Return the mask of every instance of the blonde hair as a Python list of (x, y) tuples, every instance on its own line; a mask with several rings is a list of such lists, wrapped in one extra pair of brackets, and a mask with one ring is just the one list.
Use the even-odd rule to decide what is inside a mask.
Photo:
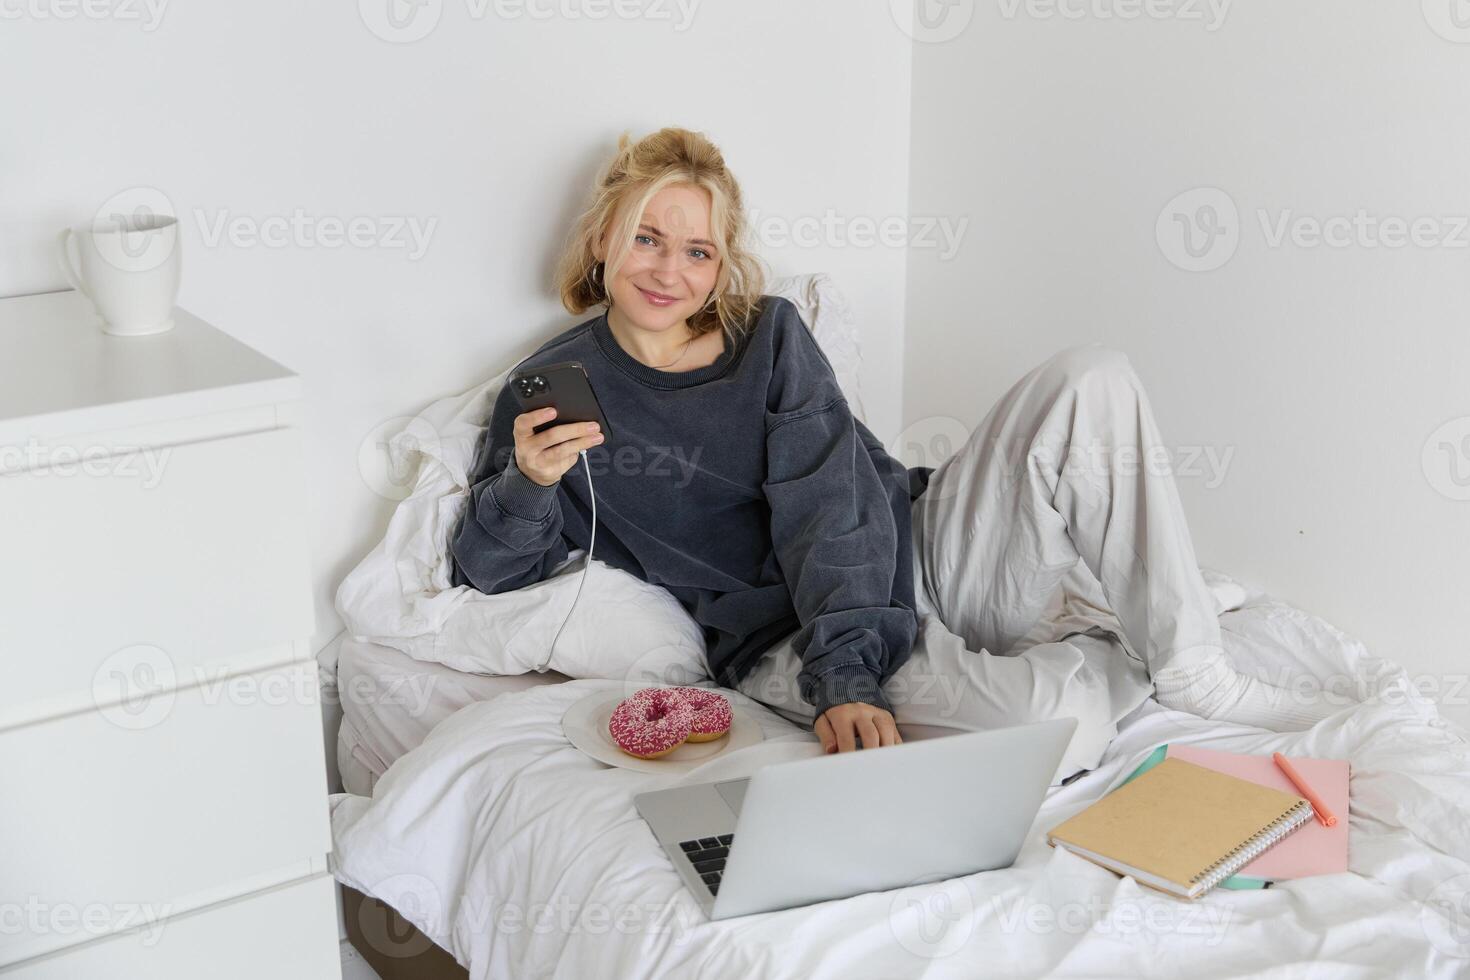
[[(687, 185), (705, 190), (710, 198), (710, 234), (720, 257), (720, 268), (708, 301), (687, 322), (698, 336), (722, 327), (733, 340), (758, 310), (765, 277), (758, 259), (745, 248), (746, 222), (739, 186), (718, 148), (701, 133), (678, 128), (664, 128), (633, 143), (626, 132), (619, 138), (617, 154), (598, 176), (591, 205), (579, 216), (556, 270), (556, 280), (564, 308), (577, 315), (596, 305), (612, 305), (605, 285), (627, 255), (649, 200), (666, 186)], [(594, 250), (605, 234), (609, 240), (606, 267), (601, 270)], [(617, 228), (612, 227), (619, 214), (623, 217)]]

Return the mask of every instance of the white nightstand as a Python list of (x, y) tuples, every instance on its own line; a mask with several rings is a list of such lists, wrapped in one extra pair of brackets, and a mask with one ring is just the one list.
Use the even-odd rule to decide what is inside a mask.
[(313, 654), (298, 378), (279, 365), (181, 310), (172, 332), (140, 339), (105, 336), (85, 298), (65, 292), (0, 300), (0, 806), (0, 974), (52, 978), (337, 978), (339, 964), (320, 713)]

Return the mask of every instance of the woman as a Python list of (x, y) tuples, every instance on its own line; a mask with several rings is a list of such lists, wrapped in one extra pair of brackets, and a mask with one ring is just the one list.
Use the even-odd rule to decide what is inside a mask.
[[(508, 386), (494, 405), (468, 508), (452, 540), (456, 582), (493, 594), (537, 582), (591, 536), (589, 480), (567, 474), (585, 450), (598, 498), (597, 558), (669, 590), (705, 630), (711, 676), (813, 726), (827, 752), (899, 743), (898, 725), (970, 730), (1072, 714), (1081, 722), (1060, 775), (1096, 764), (1123, 714), (1147, 692), (1119, 700), (1131, 665), (1119, 639), (1096, 629), (1005, 656), (1036, 622), (1063, 575), (1081, 557), (1093, 572), (1165, 705), (1253, 724), (1305, 727), (1327, 712), (1232, 671), (1222, 653), (1213, 598), (1201, 579), (1172, 477), (1153, 468), (1109, 466), (1121, 448), (1146, 461), (1161, 444), (1142, 386), (1122, 355), (1095, 345), (1064, 351), (1027, 375), (1001, 399), (963, 448), (935, 472), (903, 469), (849, 409), (829, 364), (789, 301), (762, 296), (759, 265), (745, 249), (741, 191), (716, 148), (699, 133), (666, 128), (634, 144), (624, 137), (562, 259), (558, 275), (563, 304), (574, 314), (605, 306), (606, 312), (553, 338), (520, 368), (578, 359), (586, 368), (613, 433), (589, 423), (532, 428), (555, 418), (553, 408), (521, 414)], [(1092, 464), (1074, 465), (1081, 446), (1108, 449)]]

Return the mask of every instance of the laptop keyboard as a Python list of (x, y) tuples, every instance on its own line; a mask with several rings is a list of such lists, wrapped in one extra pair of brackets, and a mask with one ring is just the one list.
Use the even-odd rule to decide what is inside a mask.
[(679, 845), (685, 855), (691, 862), (705, 884), (711, 895), (717, 895), (722, 874), (733, 838), (734, 834), (725, 834), (717, 836), (681, 841)]

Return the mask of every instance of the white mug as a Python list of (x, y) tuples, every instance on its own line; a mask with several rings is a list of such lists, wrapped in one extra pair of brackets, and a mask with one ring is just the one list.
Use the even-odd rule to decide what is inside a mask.
[[(103, 320), (103, 331), (114, 335), (137, 336), (163, 332), (173, 327), (173, 313), (179, 289), (181, 264), (178, 220), (174, 216), (146, 214), (116, 215), (112, 219), (61, 231), (58, 239), (60, 265), (69, 283), (90, 300)], [(75, 265), (70, 254), (75, 240), (78, 261)]]

